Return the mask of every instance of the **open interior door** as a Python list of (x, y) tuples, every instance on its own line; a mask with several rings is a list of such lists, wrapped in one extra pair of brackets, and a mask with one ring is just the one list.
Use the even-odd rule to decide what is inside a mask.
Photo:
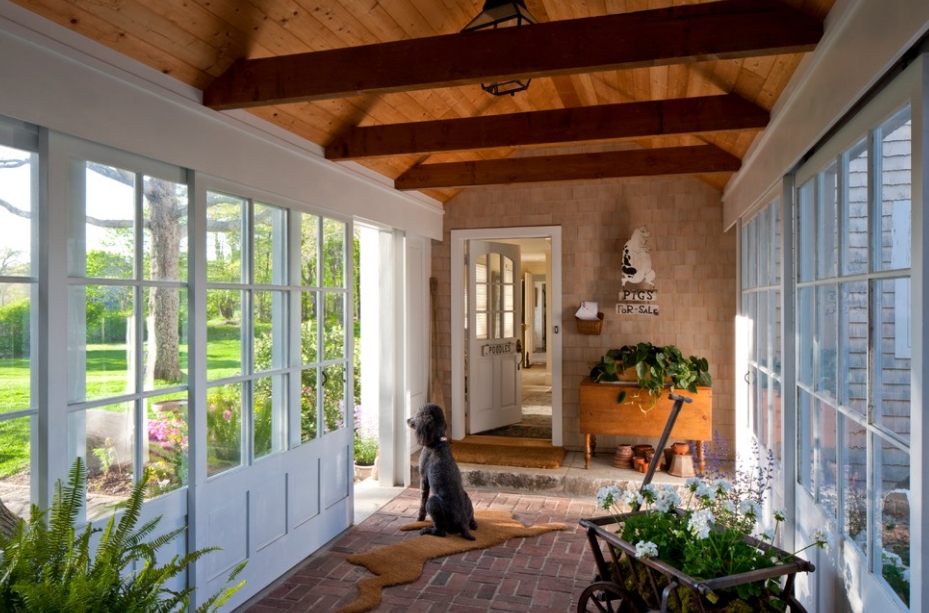
[(472, 240), (468, 244), (468, 380), (467, 389), (468, 411), (468, 431), (473, 434), (515, 423), (521, 420), (520, 370), (523, 351), (521, 337), (520, 247), (515, 245)]

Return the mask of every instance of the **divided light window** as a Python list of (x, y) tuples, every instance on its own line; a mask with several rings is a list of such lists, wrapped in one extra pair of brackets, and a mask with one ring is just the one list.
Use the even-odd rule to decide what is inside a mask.
[(482, 340), (515, 337), (514, 325), (515, 321), (515, 302), (516, 280), (514, 274), (515, 260), (498, 253), (484, 253), (479, 256), (475, 265), (475, 318), (476, 338)]
[(349, 341), (351, 313), (346, 307), (349, 293), (347, 271), (348, 226), (345, 222), (275, 206), (250, 198), (208, 190), (206, 250), (207, 266), (207, 473), (212, 476), (346, 427), (349, 407), (346, 403), (348, 383), (351, 379)]
[(354, 414), (356, 400), (359, 396), (358, 384), (352, 383), (353, 391), (348, 395), (348, 381), (355, 381), (349, 349), (350, 338), (354, 338), (353, 309), (349, 308), (349, 246), (355, 251), (354, 242), (349, 240), (349, 226), (344, 222), (302, 212), (300, 216), (301, 255), (300, 303), (301, 307), (301, 344), (300, 373), (302, 386), (300, 440), (304, 442), (345, 427), (348, 423), (348, 409)]
[(838, 523), (846, 539), (904, 604), (909, 604), (909, 502), (911, 401), (911, 312), (910, 291), (912, 158), (911, 113), (907, 106), (867, 133), (798, 187), (797, 269), (798, 481)]
[(246, 457), (256, 459), (285, 449), (287, 382), (288, 279), (287, 274), (287, 213), (285, 209), (249, 199), (208, 190), (206, 251), (207, 255), (207, 411), (207, 473), (213, 475), (245, 463)]
[(147, 466), (154, 471), (145, 495), (154, 496), (187, 485), (187, 363), (188, 295), (187, 272), (188, 194), (185, 171), (114, 151), (96, 154), (91, 146), (88, 157), (71, 159), (68, 220), (67, 371), (68, 427), (71, 455), (83, 458), (88, 466), (88, 519), (113, 510), (113, 504), (94, 504), (97, 494), (124, 499)]
[(782, 322), (781, 303), (782, 260), (781, 256), (782, 222), (780, 201), (774, 200), (755, 217), (742, 226), (742, 252), (745, 256), (742, 271), (742, 315), (746, 321), (753, 322), (748, 361), (750, 388), (750, 418), (755, 436), (764, 448), (770, 450), (779, 464), (782, 458), (782, 368), (781, 345)]
[[(34, 383), (36, 377), (34, 341), (38, 291), (37, 262), (37, 186), (40, 159), (37, 153), (37, 129), (26, 126), (9, 126), (0, 119), (0, 450), (0, 482), (8, 482), (12, 488), (24, 490), (25, 498), (29, 500), (30, 484), (30, 458), (33, 421), (38, 412)], [(14, 509), (24, 514), (28, 513), (28, 507)]]

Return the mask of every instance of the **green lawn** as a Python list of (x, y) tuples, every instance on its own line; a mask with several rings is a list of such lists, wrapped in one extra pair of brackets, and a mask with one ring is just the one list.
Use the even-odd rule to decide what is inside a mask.
[(210, 323), (207, 330), (207, 376), (209, 380), (215, 380), (241, 374), (241, 327), (237, 325)]
[[(131, 391), (128, 387), (126, 348), (125, 344), (94, 344), (87, 347), (86, 364), (86, 399), (91, 400), (126, 394)], [(209, 380), (215, 380), (241, 374), (241, 326), (212, 323), (208, 326), (207, 365)], [(0, 479), (27, 468), (29, 463), (30, 429), (30, 417), (0, 422)], [(30, 393), (30, 372), (28, 359), (0, 359), (0, 413), (29, 408), (31, 404)], [(186, 344), (181, 349), (181, 367), (186, 381), (188, 353)], [(176, 386), (175, 382), (155, 381), (155, 389)], [(172, 394), (172, 398), (180, 395)]]
[(21, 472), (29, 467), (30, 439), (30, 425), (31, 417), (23, 417), (0, 422), (0, 479)]
[(0, 395), (0, 413), (26, 408), (30, 407), (30, 372), (28, 359), (19, 358), (17, 359), (6, 359), (0, 360)]

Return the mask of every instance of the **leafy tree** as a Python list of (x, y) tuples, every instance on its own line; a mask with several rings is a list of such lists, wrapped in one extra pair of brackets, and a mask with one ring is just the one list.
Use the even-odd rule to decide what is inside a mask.
[[(8, 247), (0, 247), (0, 277), (5, 276), (29, 276), (30, 272), (28, 262), (22, 262), (23, 253)], [(28, 293), (23, 292), (16, 285), (10, 284), (0, 284), (0, 307), (23, 298), (28, 298)]]

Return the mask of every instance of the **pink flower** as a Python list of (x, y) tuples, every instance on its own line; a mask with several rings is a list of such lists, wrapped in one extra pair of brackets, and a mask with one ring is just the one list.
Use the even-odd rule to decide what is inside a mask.
[(223, 415), (224, 419), (228, 422), (230, 421), (232, 415), (231, 410), (227, 409), (223, 411)]

